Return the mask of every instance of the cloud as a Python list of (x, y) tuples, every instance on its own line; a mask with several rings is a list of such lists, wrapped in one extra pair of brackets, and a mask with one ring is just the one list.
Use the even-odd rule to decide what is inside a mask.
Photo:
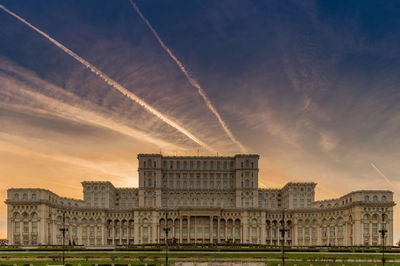
[[(0, 72), (0, 81), (4, 85), (0, 93), (3, 97), (2, 103), (2, 107), (21, 112), (31, 114), (35, 114), (51, 118), (57, 117), (84, 124), (107, 128), (108, 129), (138, 140), (154, 144), (163, 149), (174, 151), (178, 150), (183, 152), (184, 148), (155, 137), (143, 131), (128, 126), (111, 116), (106, 115), (95, 107), (81, 102), (79, 98), (53, 85), (39, 79), (27, 71), (8, 64), (1, 64), (0, 69), (7, 69), (7, 72), (12, 72), (14, 76), (18, 76), (19, 78), (12, 77), (9, 73), (6, 75)], [(36, 92), (32, 87), (40, 87), (42, 91), (51, 91), (52, 97), (47, 96), (43, 93)]]

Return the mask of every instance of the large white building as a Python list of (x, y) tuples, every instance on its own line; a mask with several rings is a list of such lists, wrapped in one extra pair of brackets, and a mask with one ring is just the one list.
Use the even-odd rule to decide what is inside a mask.
[[(372, 246), (382, 244), (379, 232), (383, 226), (387, 231), (385, 245), (393, 245), (393, 191), (367, 190), (354, 191), (336, 199), (315, 201), (315, 183), (289, 183), (280, 189), (258, 189), (258, 155), (236, 155), (232, 157), (180, 156), (163, 156), (159, 154), (139, 154), (139, 188), (116, 188), (109, 182), (83, 182), (83, 200), (61, 197), (48, 190), (39, 188), (9, 188), (7, 196), (8, 216), (7, 220), (8, 240), (10, 245), (62, 245), (62, 236), (60, 228), (67, 228), (65, 243), (93, 246), (164, 243), (166, 236), (164, 228), (170, 228), (168, 238), (175, 243), (230, 243), (280, 245), (284, 239), (286, 246)], [(284, 238), (280, 232), (282, 228), (287, 229)]]

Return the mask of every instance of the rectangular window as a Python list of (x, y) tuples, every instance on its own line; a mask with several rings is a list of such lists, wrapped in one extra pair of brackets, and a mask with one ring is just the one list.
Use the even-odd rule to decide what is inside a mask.
[(38, 229), (37, 222), (32, 222), (32, 231), (33, 233), (37, 233), (38, 231)]
[(20, 233), (20, 222), (15, 222), (15, 231), (16, 233)]
[(207, 169), (207, 162), (205, 160), (203, 163), (203, 168), (204, 170)]
[(378, 232), (378, 224), (374, 223), (372, 225), (372, 234), (377, 234)]
[(364, 235), (369, 235), (369, 224), (368, 223), (364, 223), (363, 232)]
[(24, 222), (23, 225), (24, 232), (23, 230), (24, 233), (29, 233), (29, 223), (28, 222)]

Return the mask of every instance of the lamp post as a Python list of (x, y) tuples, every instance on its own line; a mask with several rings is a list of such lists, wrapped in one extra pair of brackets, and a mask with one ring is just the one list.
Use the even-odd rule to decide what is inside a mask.
[(384, 252), (385, 250), (385, 235), (387, 231), (385, 228), (384, 221), (385, 223), (385, 215), (383, 212), (382, 217), (382, 229), (378, 231), (381, 233), (382, 239), (382, 265), (384, 266), (385, 264)]
[(58, 229), (62, 232), (62, 264), (65, 265), (65, 248), (64, 244), (65, 240), (65, 232), (68, 231), (68, 228), (65, 228), (65, 212), (67, 211), (63, 210), (62, 219), (62, 228)]
[(284, 266), (285, 264), (285, 232), (289, 231), (287, 230), (289, 229), (285, 229), (285, 209), (283, 209), (282, 214), (282, 224), (281, 222), (282, 227), (279, 231), (281, 232), (282, 242), (281, 241), (282, 257), (282, 265)]
[(165, 214), (165, 218), (166, 220), (164, 229), (166, 238), (165, 239), (166, 251), (165, 258), (166, 262), (166, 266), (168, 266), (168, 235), (170, 228), (168, 226), (168, 210), (166, 207)]

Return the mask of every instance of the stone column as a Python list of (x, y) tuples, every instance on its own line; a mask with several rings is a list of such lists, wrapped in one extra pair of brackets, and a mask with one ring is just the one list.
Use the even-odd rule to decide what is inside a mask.
[(369, 231), (369, 246), (373, 245), (372, 244), (372, 223), (369, 223), (368, 227), (369, 226), (368, 230), (369, 228), (368, 233)]
[(190, 216), (188, 216), (187, 221), (187, 228), (188, 226), (187, 231), (187, 243), (190, 243)]
[(115, 243), (116, 229), (113, 221), (112, 226), (112, 245), (115, 245)]
[(322, 232), (321, 227), (319, 224), (317, 227), (317, 245), (322, 245)]
[(138, 244), (139, 242), (139, 220), (138, 213), (136, 212), (134, 212), (134, 244)]
[(209, 235), (210, 243), (212, 243), (213, 235), (213, 216), (209, 216), (210, 221), (209, 222), (209, 227), (210, 225), (209, 231)]
[[(32, 221), (30, 220), (28, 222), (29, 233), (28, 231), (28, 239), (29, 245), (32, 245)], [(28, 218), (30, 219), (32, 218)]]
[(224, 229), (225, 243), (227, 240), (227, 232), (228, 224), (226, 219), (225, 221), (224, 225), (225, 224)]
[(158, 218), (155, 213), (153, 213), (152, 218), (152, 224), (151, 222), (152, 228), (152, 241), (153, 243), (157, 243), (158, 241)]
[[(53, 245), (57, 244), (57, 225), (54, 219), (52, 222), (52, 228), (53, 226), (52, 231), (53, 231), (52, 242)], [(21, 232), (23, 229), (22, 227), (22, 229)]]
[(172, 228), (171, 233), (172, 239), (175, 238), (175, 219), (173, 219), (172, 222)]
[(14, 240), (15, 230), (15, 221), (12, 217), (10, 220), (11, 214), (12, 216), (11, 212), (9, 212), (7, 220), (7, 238), (9, 242), (10, 246), (11, 245), (15, 244), (15, 238)]
[(119, 235), (119, 243), (121, 246), (122, 242), (122, 238), (123, 232), (122, 221), (120, 221), (119, 230), (120, 234)]
[(360, 220), (358, 219), (354, 221), (353, 234), (353, 241), (354, 241), (353, 245), (357, 246), (362, 245), (362, 224)]
[(266, 244), (266, 216), (265, 212), (263, 212), (261, 218), (261, 244)]
[(105, 227), (104, 220), (101, 225), (102, 234), (101, 243), (103, 245), (107, 244), (106, 243), (107, 231), (106, 233)]
[(217, 243), (220, 243), (220, 216), (218, 216), (217, 219), (218, 219), (217, 222)]
[(182, 243), (183, 235), (183, 230), (182, 232), (183, 224), (182, 226), (183, 221), (182, 216), (180, 216), (179, 221), (180, 221), (179, 224), (179, 243)]

